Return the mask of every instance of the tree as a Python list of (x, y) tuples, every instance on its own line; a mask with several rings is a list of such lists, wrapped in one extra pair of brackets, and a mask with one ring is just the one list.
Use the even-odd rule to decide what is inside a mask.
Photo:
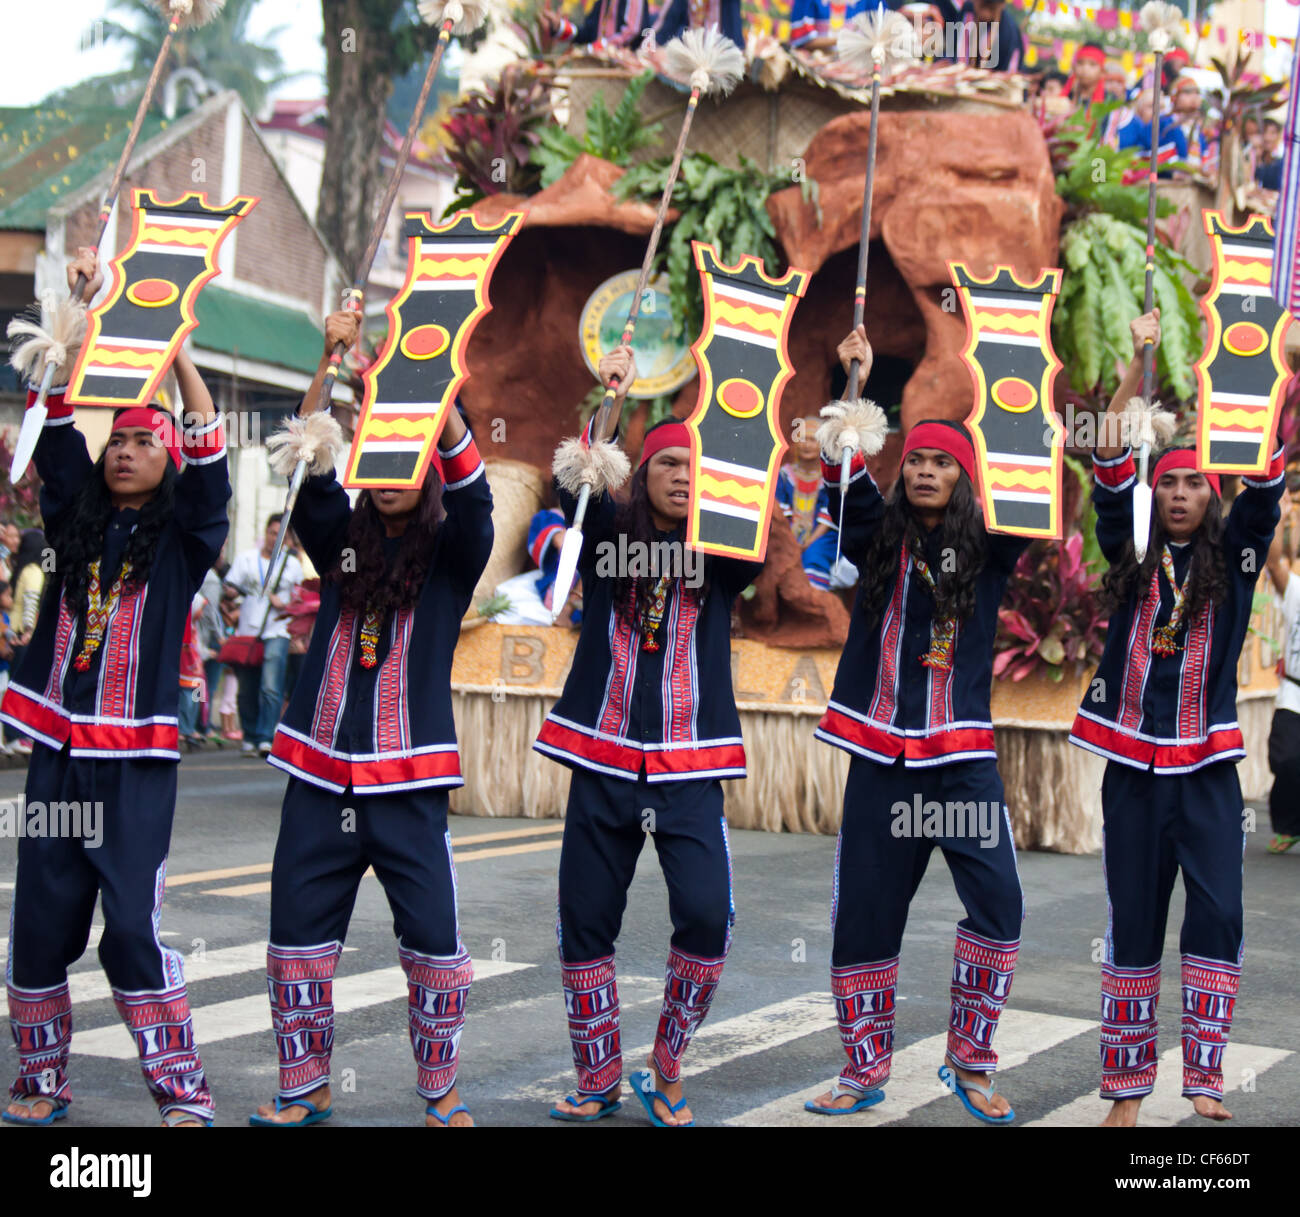
[(385, 181), (380, 161), (388, 105), (395, 83), (417, 63), (425, 61), (436, 43), (437, 32), (419, 18), (414, 0), (322, 0), (329, 121), (316, 225), (340, 257), (347, 274), (353, 274), (364, 252)]
[[(220, 15), (205, 27), (179, 30), (163, 68), (154, 104), (161, 107), (164, 85), (169, 75), (183, 69), (195, 71), (214, 86), (237, 90), (250, 112), (262, 111), (273, 89), (298, 77), (283, 73), (283, 61), (275, 44), (285, 27), (278, 27), (269, 33), (265, 44), (253, 43), (248, 33), (248, 21), (259, 0), (228, 0)], [(129, 56), (127, 65), (117, 72), (95, 77), (50, 95), (42, 104), (67, 108), (106, 105), (132, 107), (139, 102), (166, 34), (167, 20), (150, 0), (112, 0), (108, 10), (123, 17), (123, 21), (107, 20), (101, 25), (104, 42), (124, 45)]]

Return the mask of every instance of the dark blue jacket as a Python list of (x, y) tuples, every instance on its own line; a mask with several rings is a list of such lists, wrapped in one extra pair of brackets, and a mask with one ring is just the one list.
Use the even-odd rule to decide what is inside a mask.
[[(304, 780), (339, 793), (351, 785), (358, 793), (373, 794), (424, 787), (462, 786), (451, 700), (451, 668), (462, 620), (493, 548), (492, 496), (476, 446), (468, 432), (458, 446), (440, 453), (445, 481), (443, 502), (447, 515), (436, 530), (426, 582), (415, 605), (391, 614), (383, 625), (373, 668), (360, 664), (359, 613), (343, 607), (338, 583), (322, 580), (318, 615), (296, 688), (275, 737), (270, 763)], [(323, 575), (338, 565), (353, 510), (346, 492), (332, 473), (305, 480), (291, 522), (315, 568)]]
[[(1009, 575), (1029, 542), (1027, 538), (989, 532), (984, 566), (976, 577), (976, 607), (971, 617), (956, 626), (953, 667), (944, 671), (923, 665), (920, 658), (930, 649), (934, 599), (925, 581), (916, 573), (901, 544), (891, 559), (897, 573), (881, 618), (868, 628), (859, 587), (829, 706), (815, 733), (821, 740), (880, 763), (891, 764), (901, 755), (909, 767), (928, 767), (978, 758), (996, 758), (990, 707), (993, 647), (998, 621), (998, 609)], [(845, 510), (842, 549), (843, 555), (863, 571), (870, 540), (884, 516), (883, 499), (859, 453), (854, 459)], [(925, 560), (937, 577), (942, 570), (942, 528), (935, 528), (925, 537)], [(831, 515), (838, 518), (840, 469), (824, 463)]]
[[(1227, 516), (1222, 539), (1229, 593), (1221, 606), (1209, 606), (1196, 621), (1182, 625), (1179, 650), (1172, 656), (1156, 655), (1151, 646), (1155, 629), (1169, 622), (1174, 595), (1158, 565), (1149, 595), (1140, 600), (1136, 593), (1110, 619), (1103, 657), (1071, 730), (1070, 742), (1132, 767), (1170, 774), (1190, 772), (1217, 761), (1241, 759), (1246, 753), (1237, 720), (1237, 665), (1251, 617), (1254, 593), (1280, 513), (1280, 498), (1285, 484), (1281, 449), (1262, 478), (1245, 478)], [(1104, 555), (1113, 564), (1119, 560), (1132, 533), (1133, 493), (1137, 478), (1132, 452), (1128, 450), (1110, 462), (1094, 458), (1094, 502), (1098, 515), (1097, 536)], [(1175, 576), (1181, 584), (1191, 560), (1191, 545), (1173, 551)]]
[[(63, 597), (61, 576), (56, 572), (47, 579), (40, 613), (29, 647), (0, 704), (0, 719), (56, 750), (68, 742), (72, 756), (117, 759), (146, 757), (178, 760), (179, 659), (192, 600), (217, 557), (228, 532), (227, 504), (230, 494), (222, 417), (218, 415), (210, 424), (181, 434), (183, 465), (175, 485), (173, 517), (163, 529), (145, 585), (125, 590), (112, 610), (103, 639), (84, 674), (73, 666), (85, 635), (85, 613), (74, 618)], [(60, 518), (72, 508), (88, 478), (96, 474), (84, 437), (74, 425), (73, 410), (60, 392), (47, 398), (49, 415), (33, 456), (42, 481), (41, 508), (47, 531), (57, 529)], [(105, 538), (107, 565), (115, 565), (123, 552), (136, 512), (116, 510)], [(37, 394), (29, 392), (29, 408)]]

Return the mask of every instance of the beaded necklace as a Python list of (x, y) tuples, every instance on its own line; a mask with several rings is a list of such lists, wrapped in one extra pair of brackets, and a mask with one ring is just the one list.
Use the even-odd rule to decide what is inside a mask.
[(377, 662), (376, 649), (380, 635), (384, 614), (380, 611), (367, 608), (362, 621), (359, 638), (361, 651), (360, 662), (364, 668), (373, 668)]
[(667, 595), (671, 576), (666, 574), (660, 576), (652, 588), (650, 604), (643, 613), (640, 625), (642, 637), (642, 650), (653, 652), (660, 650), (659, 631), (665, 612)]
[(1161, 569), (1168, 580), (1173, 594), (1173, 608), (1168, 623), (1155, 629), (1153, 635), (1152, 650), (1155, 654), (1165, 657), (1172, 656), (1183, 647), (1175, 639), (1182, 623), (1186, 605), (1186, 591), (1191, 572), (1190, 564), (1181, 588), (1176, 580), (1171, 549), (1166, 544), (1161, 555)]
[[(927, 667), (949, 671), (953, 666), (953, 658), (956, 628), (956, 621), (950, 617), (941, 619), (932, 617), (930, 649), (920, 657), (920, 662)], [(936, 582), (926, 562), (915, 554), (910, 553), (912, 564), (933, 595), (937, 595)]]
[(131, 569), (129, 561), (124, 562), (105, 599), (101, 597), (100, 560), (95, 560), (89, 566), (90, 578), (87, 594), (86, 629), (82, 647), (74, 662), (74, 668), (83, 672), (89, 669), (94, 655), (100, 646), (105, 632), (110, 612), (121, 596), (122, 589)]

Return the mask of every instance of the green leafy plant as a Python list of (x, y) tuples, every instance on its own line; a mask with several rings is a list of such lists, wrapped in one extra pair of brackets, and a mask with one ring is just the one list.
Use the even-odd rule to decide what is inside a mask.
[[(1072, 388), (1088, 393), (1100, 385), (1104, 394), (1113, 393), (1119, 382), (1117, 363), (1127, 366), (1133, 352), (1128, 323), (1142, 313), (1145, 285), (1145, 230), (1102, 211), (1093, 211), (1071, 224), (1062, 234), (1061, 253), (1065, 271), (1062, 288), (1053, 312), (1052, 329), (1055, 348), (1065, 365)], [(1155, 245), (1155, 301), (1161, 312), (1161, 342), (1157, 352), (1157, 376), (1178, 399), (1193, 397), (1196, 385), (1192, 366), (1200, 347), (1202, 317), (1197, 303), (1182, 276), (1195, 280), (1199, 272), (1186, 260), (1162, 244)]]
[(603, 95), (598, 95), (586, 111), (586, 131), (581, 140), (557, 125), (552, 125), (543, 130), (533, 160), (541, 167), (541, 183), (544, 188), (558, 180), (581, 154), (588, 153), (621, 166), (628, 165), (632, 153), (657, 143), (661, 130), (661, 123), (645, 125), (639, 110), (639, 102), (654, 73), (649, 70), (629, 82), (613, 111), (608, 110)]
[[(780, 273), (785, 266), (775, 240), (775, 230), (765, 204), (770, 194), (789, 185), (788, 177), (768, 174), (742, 155), (739, 169), (725, 168), (704, 153), (690, 153), (683, 160), (671, 201), (680, 213), (658, 255), (657, 266), (666, 266), (670, 285), (671, 311), (678, 337), (700, 333), (703, 323), (703, 302), (691, 250), (692, 239), (713, 245), (724, 262), (735, 263), (744, 253), (761, 257), (769, 274)], [(657, 202), (666, 186), (669, 164), (666, 159), (649, 162), (632, 168), (615, 186), (615, 197)]]

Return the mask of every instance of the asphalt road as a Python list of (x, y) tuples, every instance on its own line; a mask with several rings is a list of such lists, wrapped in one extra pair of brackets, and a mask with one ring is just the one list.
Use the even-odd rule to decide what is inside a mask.
[[(830, 884), (835, 842), (829, 837), (732, 832), (737, 924), (731, 953), (713, 1010), (686, 1057), (687, 1094), (700, 1124), (812, 1124), (801, 1105), (837, 1073), (842, 1059), (828, 986)], [(275, 1091), (276, 1068), (264, 979), (269, 877), (285, 779), (269, 766), (225, 752), (206, 752), (184, 760), (162, 927), (165, 942), (184, 953), (197, 1034), (216, 1100), (219, 1124), (239, 1124)], [(477, 964), (461, 1051), (461, 1091), (481, 1125), (548, 1125), (547, 1107), (574, 1085), (553, 931), (560, 822), (453, 817), (463, 937)], [(1018, 859), (1029, 912), (1014, 988), (996, 1043), (1003, 1060), (998, 1086), (1018, 1110), (1018, 1124), (1094, 1125), (1107, 1106), (1097, 1097), (1098, 966), (1093, 956), (1107, 920), (1100, 859), (1029, 852)], [(1300, 1058), (1296, 1052), (1298, 978), (1294, 948), (1300, 856), (1269, 857), (1266, 815), (1245, 851), (1247, 958), (1225, 1071), (1237, 1127), (1300, 1125)], [(335, 1115), (330, 1127), (423, 1123), (406, 1029), (405, 989), (386, 901), (375, 878), (363, 879), (336, 984)], [(894, 1072), (884, 1103), (852, 1119), (862, 1125), (974, 1125), (934, 1076), (942, 1057), (954, 923), (962, 914), (941, 856), (935, 855), (912, 908), (901, 964)], [(73, 968), (74, 1027), (72, 1077), (76, 1102), (69, 1123), (84, 1126), (150, 1125), (156, 1118), (93, 951)], [(670, 927), (665, 890), (652, 847), (643, 852), (618, 948), (625, 1062), (635, 1068), (654, 1036)], [(1177, 934), (1182, 904), (1181, 885), (1175, 894), (1165, 955), (1161, 1081), (1143, 1109), (1145, 1124), (1201, 1123), (1179, 1095)], [(0, 904), (12, 899), (17, 842), (0, 839)], [(21, 796), (24, 773), (0, 772), (0, 800)], [(634, 1103), (601, 1127), (645, 1122)]]

